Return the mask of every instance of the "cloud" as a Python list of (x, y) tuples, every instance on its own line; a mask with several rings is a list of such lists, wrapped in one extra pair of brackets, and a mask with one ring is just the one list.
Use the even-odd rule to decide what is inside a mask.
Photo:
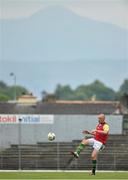
[(128, 1), (122, 0), (123, 1), (119, 0), (116, 1), (112, 0), (103, 1), (99, 0), (94, 1), (90, 0), (92, 1), (86, 1), (79, 3), (80, 2), (70, 4), (70, 5), (68, 4), (67, 8), (68, 8), (74, 12), (81, 16), (90, 18), (96, 20), (100, 21), (114, 24), (120, 26), (124, 28), (128, 28)]
[(126, 0), (0, 0), (0, 19), (4, 19), (29, 17), (30, 16), (49, 5), (60, 5), (64, 6), (72, 11), (77, 14), (83, 17), (87, 17), (96, 20), (100, 21), (114, 24), (124, 28), (128, 28), (128, 1)]
[(21, 0), (15, 1), (17, 0), (0, 0), (0, 19), (6, 19), (21, 18), (28, 17), (37, 12), (45, 7), (45, 5), (41, 3), (41, 2), (37, 0), (38, 1), (32, 1), (28, 0), (28, 1)]

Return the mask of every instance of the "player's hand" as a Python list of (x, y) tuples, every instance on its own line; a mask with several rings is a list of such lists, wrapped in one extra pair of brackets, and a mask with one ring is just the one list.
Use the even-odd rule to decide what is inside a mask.
[(90, 132), (86, 130), (83, 130), (82, 133), (85, 134), (90, 134)]
[(97, 134), (96, 133), (96, 130), (92, 130), (91, 133), (93, 135)]

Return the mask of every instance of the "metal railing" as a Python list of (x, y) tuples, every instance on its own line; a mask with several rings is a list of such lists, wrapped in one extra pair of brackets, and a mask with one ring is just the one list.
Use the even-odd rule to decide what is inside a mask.
[[(68, 163), (71, 156), (69, 153), (72, 147), (72, 149), (76, 146), (70, 142), (66, 143), (60, 142), (56, 142), (58, 143), (52, 142), (54, 143), (42, 143), (35, 145), (25, 145), (21, 144), (17, 145), (13, 145), (8, 148), (4, 149), (0, 149), (0, 169), (14, 169), (18, 170), (25, 169), (36, 169), (34, 170), (43, 169), (43, 170), (48, 169), (67, 170), (69, 169), (76, 170), (89, 170), (91, 167), (91, 161), (90, 157), (91, 155), (92, 149), (91, 149), (87, 147), (81, 154), (79, 158), (80, 159), (75, 159)], [(100, 170), (128, 170), (128, 148), (127, 143), (123, 148), (117, 147), (107, 147), (105, 151), (103, 151), (99, 154), (98, 159), (97, 169)]]

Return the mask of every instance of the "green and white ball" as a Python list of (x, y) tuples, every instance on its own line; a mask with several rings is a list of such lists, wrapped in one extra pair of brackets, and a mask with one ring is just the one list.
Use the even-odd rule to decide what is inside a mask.
[(51, 141), (55, 140), (55, 133), (51, 132), (49, 132), (48, 135), (48, 140)]

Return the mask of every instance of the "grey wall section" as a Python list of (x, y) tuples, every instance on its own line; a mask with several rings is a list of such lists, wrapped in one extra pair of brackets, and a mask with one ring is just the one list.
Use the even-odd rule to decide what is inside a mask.
[[(20, 139), (22, 144), (35, 144), (38, 142), (46, 142), (48, 141), (47, 136), (48, 132), (53, 131), (56, 135), (56, 140), (54, 141), (66, 141), (79, 140), (84, 137), (82, 133), (81, 133), (83, 129), (91, 130), (95, 129), (95, 125), (96, 126), (98, 122), (97, 115), (55, 115), (54, 118), (54, 123), (52, 124), (24, 124), (20, 125), (21, 127), (21, 135), (19, 135), (19, 125), (17, 124), (0, 124), (0, 148), (2, 148), (7, 147), (12, 144), (18, 144), (19, 142), (19, 137)], [(119, 115), (115, 116), (116, 115), (107, 115), (106, 118), (107, 122), (110, 126), (110, 134), (122, 134), (122, 132), (123, 116)]]

